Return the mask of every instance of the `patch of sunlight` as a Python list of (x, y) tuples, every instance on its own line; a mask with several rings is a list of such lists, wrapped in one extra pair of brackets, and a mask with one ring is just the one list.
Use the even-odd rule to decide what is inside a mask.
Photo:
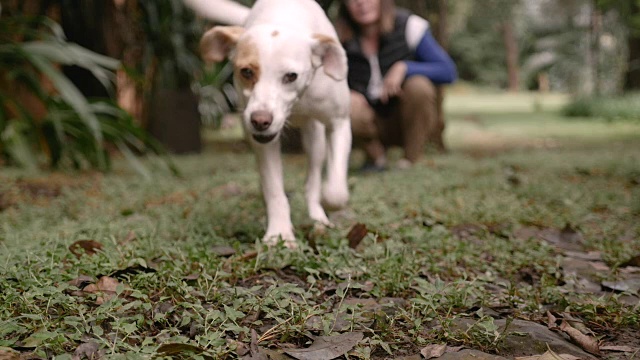
[(448, 91), (445, 97), (444, 107), (446, 112), (450, 114), (501, 113), (533, 113), (538, 112), (559, 111), (570, 99), (569, 94), (553, 93), (523, 92), (515, 93), (475, 92), (459, 91), (454, 90)]
[(550, 148), (573, 145), (586, 145), (590, 143), (612, 142), (619, 140), (626, 141), (640, 138), (640, 124), (631, 122), (610, 122), (594, 119), (569, 119), (554, 113), (516, 114), (486, 114), (480, 115), (452, 115), (447, 118), (446, 141), (451, 147), (456, 148), (471, 146), (489, 148), (542, 148)]

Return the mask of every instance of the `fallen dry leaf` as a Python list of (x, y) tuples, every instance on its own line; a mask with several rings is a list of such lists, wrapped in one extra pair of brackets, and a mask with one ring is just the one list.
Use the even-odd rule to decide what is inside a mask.
[(237, 357), (242, 357), (248, 354), (249, 354), (249, 349), (248, 345), (240, 341), (231, 339), (226, 339), (228, 345), (235, 345), (236, 350), (235, 351)]
[(543, 354), (539, 355), (530, 356), (522, 357), (517, 357), (514, 359), (519, 360), (580, 360), (580, 358), (569, 354), (557, 354), (551, 350), (549, 350)]
[(577, 259), (588, 261), (601, 261), (602, 259), (602, 253), (598, 251), (580, 252), (582, 251), (572, 251), (568, 250), (564, 252), (565, 256)]
[(621, 352), (631, 353), (635, 353), (640, 351), (640, 348), (636, 348), (628, 346), (624, 346), (606, 345), (607, 346), (602, 346), (601, 345), (600, 350), (608, 351)]
[(547, 327), (550, 329), (557, 329), (557, 319), (551, 312), (547, 311)]
[(69, 281), (68, 283), (79, 290), (67, 289), (66, 293), (73, 296), (84, 297), (87, 293), (82, 290), (87, 286), (97, 281), (92, 277), (84, 275), (81, 275), (77, 278)]
[(0, 360), (19, 360), (21, 359), (20, 354), (21, 353), (10, 348), (0, 347)]
[(596, 355), (600, 355), (599, 345), (596, 339), (590, 336), (584, 334), (580, 331), (571, 326), (566, 320), (563, 320), (559, 328), (562, 331), (568, 334), (570, 338), (580, 346), (586, 351)]
[(567, 224), (563, 229), (550, 228), (524, 227), (516, 230), (514, 233), (515, 238), (523, 240), (538, 239), (546, 241), (564, 251), (570, 251), (577, 252), (582, 251), (582, 245), (584, 241), (582, 234), (571, 226)]
[(78, 258), (79, 258), (84, 254), (90, 255), (94, 255), (97, 251), (102, 250), (103, 246), (102, 244), (96, 241), (92, 240), (80, 240), (75, 242), (69, 246), (69, 250)]
[(215, 254), (221, 257), (229, 257), (236, 254), (236, 250), (233, 247), (229, 246), (224, 246), (220, 245), (222, 246), (215, 246), (211, 248), (211, 251)]
[[(100, 291), (107, 291), (116, 292), (117, 287), (120, 283), (114, 278), (113, 278), (106, 276), (102, 276), (95, 285), (95, 290)], [(89, 291), (87, 288), (92, 285), (88, 285), (84, 290)]]
[(81, 275), (77, 278), (69, 281), (69, 284), (80, 289), (82, 289), (96, 280), (92, 277), (84, 275)]
[(634, 294), (640, 294), (640, 279), (625, 279), (627, 280), (613, 281), (603, 281), (601, 284), (604, 288), (615, 291), (622, 292), (626, 292)]
[(610, 267), (603, 262), (601, 261), (592, 261), (594, 262), (590, 262), (591, 267), (592, 267), (596, 270), (602, 272), (607, 272), (611, 270)]
[(563, 312), (562, 315), (563, 319), (567, 321), (570, 325), (578, 330), (584, 334), (587, 335), (595, 336), (595, 333), (585, 325), (583, 321), (579, 319), (574, 318), (571, 314), (567, 312)]
[(582, 234), (577, 230), (570, 225), (568, 223), (564, 228), (560, 230), (552, 229), (546, 229), (541, 231), (540, 236), (542, 239), (547, 241), (557, 246), (561, 249), (566, 250), (572, 250), (574, 251), (582, 249), (582, 245), (584, 241)]
[(426, 359), (438, 358), (440, 357), (446, 352), (447, 346), (446, 344), (431, 344), (421, 349), (420, 354)]
[(630, 267), (619, 268), (619, 270), (620, 274), (632, 276), (636, 274), (640, 274), (640, 267), (632, 266), (628, 266)]
[(185, 281), (193, 281), (197, 280), (200, 276), (200, 273), (192, 273), (194, 274), (190, 274), (182, 278)]
[(269, 360), (291, 360), (291, 357), (288, 356), (279, 350), (265, 349), (263, 349), (263, 352), (267, 355)]
[(83, 290), (86, 293), (94, 293), (99, 295), (96, 299), (96, 304), (100, 305), (116, 296), (116, 289), (120, 283), (116, 279), (106, 276), (104, 276), (99, 279), (97, 283), (86, 286)]
[(328, 360), (337, 358), (345, 354), (354, 348), (364, 337), (363, 333), (356, 332), (330, 336), (324, 336), (316, 337), (313, 344), (309, 348), (301, 349), (291, 349), (285, 350), (285, 353), (299, 360)]
[(251, 331), (251, 341), (249, 351), (250, 353), (242, 358), (244, 360), (269, 360), (269, 356), (258, 346), (258, 338), (257, 333), (253, 328)]
[(365, 224), (357, 223), (352, 227), (347, 235), (347, 238), (349, 242), (349, 247), (353, 249), (357, 248), (357, 247), (366, 236), (368, 234), (368, 230)]
[(75, 351), (72, 360), (79, 360), (83, 359), (96, 360), (102, 358), (102, 355), (99, 350), (99, 344), (95, 342), (82, 343)]

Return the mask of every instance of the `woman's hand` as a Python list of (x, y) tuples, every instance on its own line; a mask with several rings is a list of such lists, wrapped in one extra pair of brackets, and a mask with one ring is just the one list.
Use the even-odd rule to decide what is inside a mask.
[(402, 89), (402, 85), (405, 79), (406, 74), (407, 70), (407, 64), (403, 61), (399, 61), (394, 63), (386, 74), (383, 80), (383, 90), (380, 99), (382, 103), (387, 103), (390, 98), (397, 96), (401, 93)]

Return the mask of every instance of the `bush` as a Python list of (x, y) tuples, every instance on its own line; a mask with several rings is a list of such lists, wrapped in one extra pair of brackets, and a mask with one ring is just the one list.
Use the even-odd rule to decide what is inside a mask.
[(120, 67), (119, 61), (97, 54), (75, 44), (67, 42), (59, 25), (45, 17), (2, 16), (0, 20), (0, 117), (0, 156), (10, 164), (32, 169), (40, 168), (46, 161), (51, 168), (91, 168), (105, 171), (110, 168), (109, 149), (118, 148), (138, 171), (146, 173), (130, 149), (141, 152), (149, 149), (157, 153), (162, 152), (161, 148), (134, 122), (130, 115), (108, 99), (95, 101), (87, 99), (73, 83), (62, 73), (61, 66), (76, 65), (89, 70), (106, 88), (110, 88), (115, 77), (114, 71)]
[(614, 97), (577, 97), (566, 106), (563, 110), (564, 115), (570, 117), (584, 117), (603, 118), (609, 120), (640, 120), (640, 93), (630, 93), (622, 96)]

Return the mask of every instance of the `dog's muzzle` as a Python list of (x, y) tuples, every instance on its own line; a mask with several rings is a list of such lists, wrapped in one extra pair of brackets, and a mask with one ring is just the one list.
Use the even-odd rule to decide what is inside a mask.
[(266, 131), (270, 127), (273, 122), (273, 116), (270, 112), (263, 110), (259, 110), (257, 111), (253, 111), (250, 115), (250, 122), (254, 130), (261, 131)]
[(275, 134), (268, 135), (254, 134), (252, 135), (253, 139), (262, 144), (266, 144), (270, 142), (277, 137), (277, 133)]
[[(250, 122), (252, 127), (254, 131), (260, 132), (264, 132), (269, 129), (273, 122), (273, 116), (271, 112), (263, 110), (255, 110), (250, 115)], [(271, 134), (265, 134), (255, 133), (251, 136), (258, 142), (262, 144), (268, 143), (277, 137), (277, 133)]]

